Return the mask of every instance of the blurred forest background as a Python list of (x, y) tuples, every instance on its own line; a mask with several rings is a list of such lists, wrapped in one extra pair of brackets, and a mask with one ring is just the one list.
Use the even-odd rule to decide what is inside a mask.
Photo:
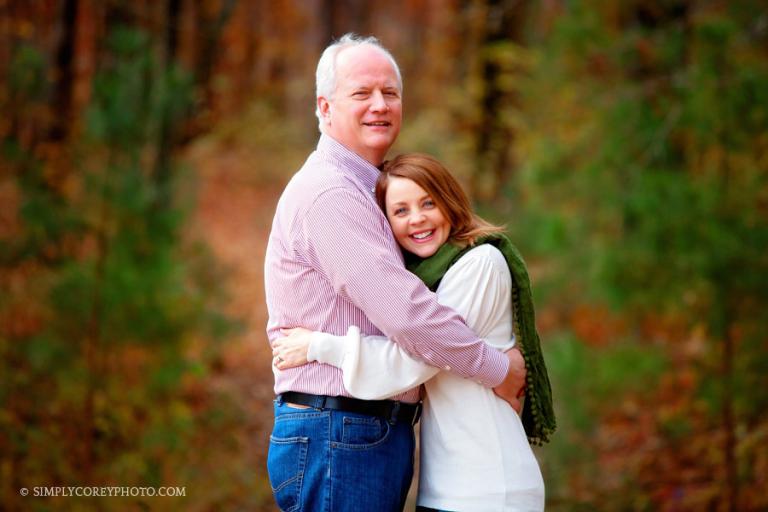
[[(348, 31), (377, 35), (399, 60), (404, 76), (404, 128), (393, 153), (416, 150), (435, 154), (459, 175), (484, 215), (507, 226), (530, 266), (545, 354), (552, 376), (560, 428), (552, 443), (536, 450), (547, 481), (548, 510), (728, 511), (768, 510), (768, 8), (763, 1), (375, 0), (0, 0), (0, 507), (4, 510), (274, 510), (264, 463), (271, 419), (272, 386), (262, 283), (263, 254), (273, 209), (282, 187), (312, 149), (318, 137), (314, 114), (314, 67), (328, 41)], [(43, 485), (185, 486), (182, 498), (37, 498), (20, 496), (19, 488)]]

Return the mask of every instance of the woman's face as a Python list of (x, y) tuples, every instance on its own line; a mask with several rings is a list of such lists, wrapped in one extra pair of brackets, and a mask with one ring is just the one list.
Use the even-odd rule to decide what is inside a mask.
[(410, 179), (398, 177), (389, 177), (385, 199), (386, 214), (396, 239), (402, 248), (420, 257), (425, 258), (434, 254), (449, 238), (451, 227), (449, 222), (426, 191)]

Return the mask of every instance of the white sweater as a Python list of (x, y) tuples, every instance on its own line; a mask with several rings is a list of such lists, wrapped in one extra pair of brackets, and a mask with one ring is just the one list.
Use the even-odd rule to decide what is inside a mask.
[[(418, 504), (425, 507), (462, 512), (509, 511), (542, 511), (544, 507), (544, 484), (537, 461), (528, 443), (519, 417), (509, 405), (484, 386), (413, 359), (397, 345), (380, 336), (361, 336), (358, 327), (351, 326), (346, 336), (335, 336), (317, 332), (313, 334), (307, 358), (342, 368), (345, 388), (354, 396), (365, 399), (383, 399), (424, 383), (426, 395), (421, 423), (421, 459)], [(513, 346), (510, 273), (501, 251), (488, 244), (483, 244), (469, 251), (446, 272), (437, 290), (438, 301), (456, 310), (474, 332), (494, 348), (505, 351)]]

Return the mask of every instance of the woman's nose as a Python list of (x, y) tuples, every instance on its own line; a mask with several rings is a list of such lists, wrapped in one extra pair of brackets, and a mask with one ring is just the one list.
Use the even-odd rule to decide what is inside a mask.
[(409, 219), (410, 224), (415, 225), (422, 223), (425, 219), (425, 216), (421, 211), (412, 213)]

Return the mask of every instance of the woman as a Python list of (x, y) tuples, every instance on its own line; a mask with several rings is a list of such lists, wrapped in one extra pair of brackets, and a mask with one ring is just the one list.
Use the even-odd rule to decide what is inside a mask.
[(466, 196), (456, 180), (437, 160), (425, 155), (407, 153), (385, 164), (376, 186), (376, 199), (388, 218), (396, 239), (404, 250), (407, 266), (437, 293), (440, 302), (453, 308), (486, 343), (500, 350), (508, 350), (519, 340), (528, 371), (528, 392), (522, 420), (509, 405), (484, 386), (414, 360), (397, 345), (379, 336), (362, 336), (354, 325), (344, 337), (293, 328), (273, 344), (274, 363), (280, 370), (313, 361), (335, 365), (343, 370), (345, 387), (354, 396), (365, 399), (386, 398), (424, 382), (425, 397), (421, 431), (421, 458), (418, 503), (420, 510), (482, 511), (539, 511), (544, 509), (544, 485), (539, 468), (528, 441), (544, 442), (555, 428), (549, 385), (534, 326), (530, 289), (523, 261), (500, 228), (489, 224), (473, 214)]

